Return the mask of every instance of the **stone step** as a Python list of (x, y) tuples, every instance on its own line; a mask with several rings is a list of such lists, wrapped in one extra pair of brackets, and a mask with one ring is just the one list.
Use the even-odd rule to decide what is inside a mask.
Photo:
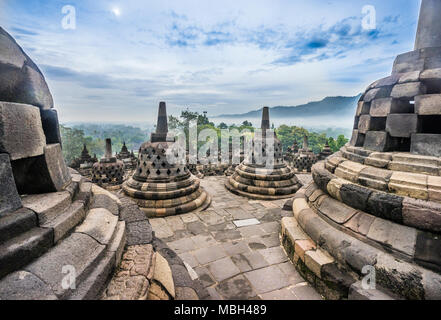
[(121, 260), (121, 256), (126, 242), (125, 226), (125, 222), (121, 221), (116, 226), (111, 242), (108, 244), (106, 252), (98, 264), (88, 276), (75, 290), (72, 294), (66, 298), (70, 300), (93, 300), (99, 298), (107, 282), (111, 276), (111, 273)]
[(40, 227), (53, 229), (54, 233), (54, 243), (56, 243), (67, 236), (76, 226), (84, 220), (86, 214), (83, 201), (75, 201), (64, 211), (59, 215), (52, 220), (45, 223)]
[(67, 191), (61, 191), (63, 192), (58, 192), (43, 194), (31, 195), (25, 196), (22, 200), (24, 207), (29, 209), (33, 211), (37, 214), (39, 224), (42, 225), (50, 221), (54, 220), (57, 216), (68, 208), (71, 204), (71, 194)]
[(10, 213), (0, 218), (0, 244), (1, 244), (37, 226), (37, 217), (35, 213), (30, 210), (25, 208), (22, 208)]
[[(49, 286), (51, 291), (56, 295), (58, 299), (64, 299), (73, 293), (81, 284), (93, 271), (99, 264), (105, 255), (105, 250), (106, 246), (101, 244), (89, 235), (75, 232), (61, 242), (35, 261), (23, 269), (36, 276)], [(69, 286), (74, 282), (75, 286)]]
[(12, 238), (0, 245), (0, 278), (22, 267), (36, 258), (37, 258), (53, 246), (53, 230), (36, 227), (13, 238)]
[(352, 284), (349, 290), (348, 300), (397, 300), (391, 294), (387, 293), (385, 289), (377, 285), (373, 288), (363, 288), (362, 281), (359, 281)]

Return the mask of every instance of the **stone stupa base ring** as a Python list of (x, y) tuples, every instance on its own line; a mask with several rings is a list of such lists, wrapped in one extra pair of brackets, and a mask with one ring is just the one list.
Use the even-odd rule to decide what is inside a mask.
[(154, 200), (165, 200), (170, 199), (177, 198), (191, 194), (197, 191), (200, 187), (200, 182), (198, 179), (188, 186), (183, 188), (169, 191), (145, 191), (137, 189), (131, 187), (127, 184), (123, 187), (126, 194), (132, 197), (137, 199)]
[(251, 173), (248, 171), (243, 170), (243, 167), (237, 167), (235, 171), (241, 176), (247, 179), (254, 179), (259, 180), (272, 181), (287, 180), (292, 178), (295, 176), (294, 172), (290, 171), (287, 173), (282, 173), (279, 175), (271, 175), (259, 174)]
[[(211, 203), (211, 199), (210, 195), (201, 188), (199, 191), (187, 196), (182, 197), (173, 199), (163, 200), (145, 200), (133, 199), (139, 206), (142, 211), (146, 213), (147, 217), (151, 218), (158, 217), (162, 217), (169, 216), (193, 212), (193, 213), (202, 211), (209, 207)], [(197, 197), (193, 199), (196, 195)]]
[(269, 188), (243, 184), (233, 179), (234, 174), (225, 182), (225, 186), (228, 190), (237, 195), (244, 196), (252, 199), (261, 200), (277, 200), (282, 199), (291, 198), (296, 191), (300, 189), (301, 185), (298, 183), (289, 188)]
[(282, 180), (276, 180), (278, 181), (271, 180), (249, 179), (245, 178), (240, 174), (236, 173), (232, 175), (232, 178), (236, 181), (242, 184), (252, 186), (263, 188), (289, 188), (297, 184), (299, 180), (295, 177), (294, 177), (290, 179)]

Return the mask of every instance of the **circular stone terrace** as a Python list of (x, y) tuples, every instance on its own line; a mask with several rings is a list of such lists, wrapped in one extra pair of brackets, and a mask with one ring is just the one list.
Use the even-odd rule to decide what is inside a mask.
[[(166, 243), (183, 261), (193, 280), (199, 280), (209, 293), (209, 299), (230, 299), (299, 300), (323, 299), (315, 289), (302, 278), (286, 255), (279, 239), (281, 218), (292, 215), (292, 210), (282, 210), (286, 200), (267, 201), (259, 200), (251, 200), (231, 193), (223, 186), (228, 177), (212, 176), (201, 179), (201, 184), (208, 193), (212, 195), (212, 204), (207, 210), (196, 213), (190, 213), (162, 218), (151, 218), (150, 222), (157, 237)], [(311, 180), (311, 175), (299, 175), (299, 179), (306, 185)]]

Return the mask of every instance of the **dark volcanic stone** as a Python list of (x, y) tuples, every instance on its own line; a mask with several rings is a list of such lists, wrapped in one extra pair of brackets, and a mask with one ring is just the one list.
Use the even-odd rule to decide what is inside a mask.
[(426, 232), (418, 232), (414, 257), (416, 261), (424, 266), (435, 268), (439, 271), (441, 270), (441, 236)]
[(36, 214), (32, 211), (26, 208), (22, 208), (8, 214), (0, 219), (0, 243), (4, 242), (29, 230), (37, 225), (37, 218)]
[(323, 163), (318, 163), (312, 167), (312, 176), (315, 183), (320, 189), (326, 193), (328, 193), (327, 190), (327, 186), (330, 181), (334, 178), (332, 174), (327, 170), (324, 168)]
[(4, 101), (21, 103), (34, 105), (42, 109), (48, 109), (53, 108), (53, 99), (43, 75), (37, 66), (33, 62), (24, 52), (16, 42), (4, 29), (0, 27), (0, 101)]
[(378, 217), (394, 221), (402, 224), (403, 219), (402, 214), (402, 210), (403, 198), (399, 196), (386, 193), (379, 192), (373, 191), (368, 199), (366, 211)]
[(344, 184), (340, 189), (340, 194), (343, 202), (353, 208), (365, 211), (367, 206), (368, 199), (372, 191), (366, 188), (360, 187), (356, 185), (352, 184)]
[(22, 206), (21, 200), (17, 191), (12, 171), (11, 165), (8, 154), (0, 154), (0, 213), (0, 217), (7, 212), (11, 212), (16, 210)]
[(148, 220), (130, 222), (126, 224), (127, 232), (127, 245), (133, 245), (148, 244), (152, 242), (153, 236), (152, 228)]
[(61, 137), (60, 133), (58, 117), (57, 112), (55, 109), (50, 109), (48, 110), (40, 110), (41, 120), (44, 133), (46, 137), (46, 143), (49, 144), (60, 143), (61, 146)]
[(68, 171), (62, 155), (61, 146), (58, 144), (54, 144), (48, 145), (44, 148), (44, 155), (35, 157), (17, 160), (12, 162), (12, 167), (18, 191), (21, 194), (36, 194), (60, 191), (70, 183), (71, 177)]

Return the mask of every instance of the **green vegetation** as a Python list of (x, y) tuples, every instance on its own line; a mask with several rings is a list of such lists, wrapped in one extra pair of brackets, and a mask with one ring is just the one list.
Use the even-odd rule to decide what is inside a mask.
[(294, 126), (281, 125), (276, 130), (277, 135), (281, 142), (284, 150), (288, 147), (292, 146), (296, 140), (300, 148), (303, 143), (303, 139), (304, 135), (308, 135), (308, 140), (309, 146), (313, 151), (315, 153), (319, 153), (325, 145), (327, 139), (329, 139), (329, 145), (332, 151), (336, 152), (348, 142), (344, 135), (338, 135), (337, 140), (331, 137), (327, 137), (326, 133), (321, 133), (311, 132), (305, 129), (300, 127)]
[(85, 143), (92, 157), (95, 153), (99, 159), (104, 155), (105, 141), (106, 138), (112, 138), (112, 148), (114, 153), (120, 151), (125, 140), (128, 149), (136, 152), (141, 144), (148, 139), (148, 132), (135, 127), (120, 125), (112, 125), (108, 124), (104, 125), (94, 124), (83, 124), (72, 126), (71, 128), (61, 125), (60, 129), (62, 138), (63, 150), (63, 155), (67, 163), (70, 164), (74, 158), (79, 157), (83, 148), (83, 144)]
[[(67, 163), (70, 164), (74, 158), (79, 157), (85, 143), (91, 155), (96, 154), (99, 159), (104, 154), (105, 138), (112, 138), (113, 152), (119, 152), (125, 140), (128, 149), (137, 151), (142, 143), (149, 139), (149, 132), (136, 127), (120, 125), (81, 124), (70, 127), (61, 126), (61, 131), (63, 147), (63, 154)], [(292, 145), (295, 139), (301, 148), (304, 134), (308, 135), (310, 148), (316, 153), (320, 153), (328, 138), (330, 148), (335, 152), (345, 145), (348, 141), (343, 134), (339, 134), (334, 129), (328, 129), (319, 133), (307, 130), (301, 127), (284, 125), (280, 125), (276, 130), (277, 135), (283, 146), (284, 150)], [(168, 116), (169, 129), (181, 129), (188, 135), (189, 122), (197, 121), (198, 127), (198, 133), (204, 129), (212, 129), (216, 131), (220, 147), (222, 133), (222, 129), (236, 129), (242, 132), (245, 128), (254, 133), (254, 129), (251, 122), (247, 121), (243, 121), (240, 125), (221, 123), (217, 126), (209, 120), (205, 112), (202, 114), (186, 110), (181, 113), (180, 117)], [(199, 147), (205, 143), (199, 142)], [(333, 135), (327, 135), (328, 132)], [(335, 140), (332, 136), (337, 137)]]

